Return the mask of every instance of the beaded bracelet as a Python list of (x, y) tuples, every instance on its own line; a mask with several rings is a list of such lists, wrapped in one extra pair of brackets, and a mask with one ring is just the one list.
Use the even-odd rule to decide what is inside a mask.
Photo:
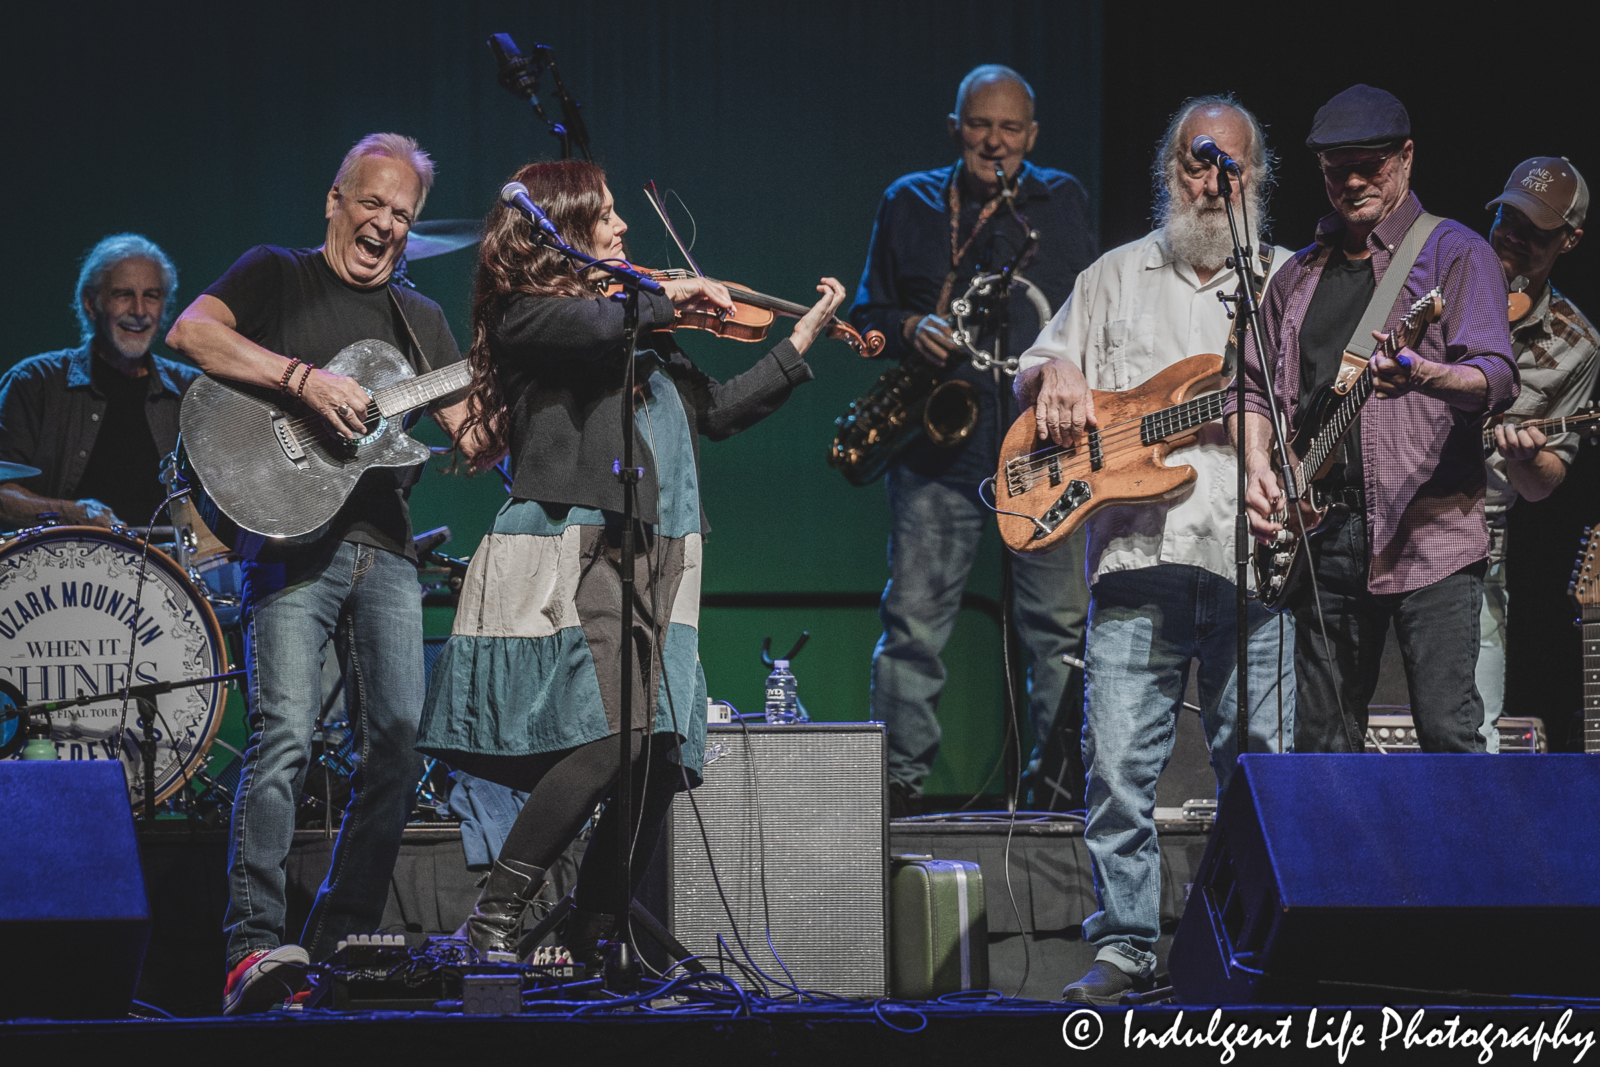
[(280, 391), (286, 394), (290, 394), (289, 381), (297, 366), (301, 365), (302, 361), (297, 358), (291, 359), (281, 379), (278, 387)]
[(313, 368), (309, 363), (303, 364), (305, 368), (305, 373), (302, 377), (298, 388), (295, 393), (296, 399), (302, 399), (305, 388), (311, 376)]

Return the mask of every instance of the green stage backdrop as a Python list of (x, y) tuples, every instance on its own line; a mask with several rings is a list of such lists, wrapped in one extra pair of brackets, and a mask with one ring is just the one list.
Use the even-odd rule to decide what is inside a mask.
[[(801, 302), (822, 274), (857, 283), (880, 193), (896, 176), (954, 159), (943, 125), (961, 75), (979, 62), (1010, 63), (1034, 83), (1042, 132), (1033, 159), (1077, 173), (1099, 203), (1101, 3), (1040, 2), (555, 4), (406, 2), (383, 4), (308, 3), (36, 7), (6, 35), (8, 113), (6, 302), (9, 336), (0, 365), (75, 342), (70, 296), (79, 256), (105, 233), (139, 230), (167, 248), (180, 268), (184, 305), (252, 244), (319, 244), (324, 196), (342, 153), (364, 133), (387, 129), (415, 135), (438, 162), (438, 181), (422, 218), (482, 216), (506, 177), (525, 161), (556, 156), (555, 144), (528, 108), (498, 86), (486, 37), (509, 31), (526, 53), (537, 40), (554, 48), (566, 85), (582, 104), (598, 161), (607, 167), (636, 261), (667, 266), (666, 239), (639, 191), (647, 177), (682, 196), (675, 217), (707, 273)], [(820, 341), (810, 355), (819, 377), (758, 428), (704, 451), (705, 505), (714, 529), (707, 543), (706, 592), (877, 592), (886, 578), (887, 511), (880, 486), (853, 490), (823, 460), (835, 417), (882, 372), (837, 342)], [(879, 623), (870, 609), (707, 609), (702, 618), (702, 655), (712, 693), (750, 711), (761, 702), (760, 639), (769, 634), (782, 650), (807, 628), (813, 640), (796, 664), (802, 697), (815, 719), (868, 718), (869, 663)], [(998, 628), (980, 613), (966, 611), (944, 658), (951, 676), (940, 711), (946, 741), (927, 790), (945, 794), (976, 791), (990, 775), (1002, 743)], [(470, 555), (504, 496), (497, 479), (434, 473), (413, 494), (417, 529), (449, 524), (455, 553)], [(473, 255), (465, 252), (414, 264), (413, 279), (444, 308), (465, 348)], [(712, 374), (726, 378), (752, 363), (765, 347), (681, 334), (685, 348)], [(997, 596), (1000, 552), (991, 535), (971, 575), (969, 591)], [(429, 633), (448, 633), (449, 612), (430, 611)], [(1143, 171), (1120, 179), (1146, 185)]]

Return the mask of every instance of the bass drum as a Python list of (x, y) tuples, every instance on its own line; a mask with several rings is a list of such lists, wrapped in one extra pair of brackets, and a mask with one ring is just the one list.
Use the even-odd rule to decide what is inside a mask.
[[(227, 671), (227, 648), (210, 604), (165, 553), (150, 549), (142, 595), (138, 588), (143, 543), (122, 533), (94, 527), (48, 527), (25, 531), (0, 545), (0, 673), (29, 703), (107, 693), (107, 700), (54, 712), (50, 717), (52, 738), (61, 759), (121, 759), (135, 806), (144, 802), (136, 706), (130, 700), (125, 729), (118, 689), (125, 684), (133, 652), (133, 685), (209, 676)], [(223, 682), (179, 689), (157, 697), (156, 801), (176, 793), (203, 764), (220, 724), (225, 700)]]

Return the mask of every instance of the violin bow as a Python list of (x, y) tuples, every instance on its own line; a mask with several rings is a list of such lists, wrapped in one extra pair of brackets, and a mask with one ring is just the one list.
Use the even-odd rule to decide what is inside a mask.
[(644, 191), (651, 205), (663, 223), (666, 230), (697, 277), (706, 277), (677, 232), (666, 211), (664, 201), (659, 192), (653, 179), (649, 179), (645, 184)]

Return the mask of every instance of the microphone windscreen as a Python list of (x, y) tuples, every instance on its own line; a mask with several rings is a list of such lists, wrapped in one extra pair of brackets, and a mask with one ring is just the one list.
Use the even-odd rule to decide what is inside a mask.
[(499, 193), (499, 198), (502, 203), (512, 204), (519, 195), (528, 196), (528, 190), (523, 183), (513, 181), (505, 185)]

